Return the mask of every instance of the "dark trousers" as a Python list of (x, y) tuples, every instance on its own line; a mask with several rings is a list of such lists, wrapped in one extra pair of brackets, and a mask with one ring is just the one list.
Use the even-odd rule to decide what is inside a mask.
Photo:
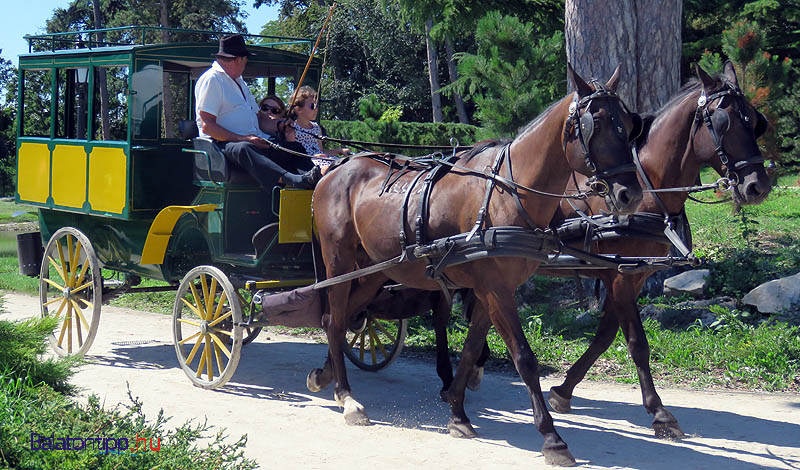
[(259, 185), (268, 190), (274, 186), (277, 178), (287, 173), (299, 174), (309, 170), (313, 167), (313, 163), (308, 159), (270, 148), (261, 148), (249, 142), (219, 142), (222, 151), (225, 156), (255, 178)]

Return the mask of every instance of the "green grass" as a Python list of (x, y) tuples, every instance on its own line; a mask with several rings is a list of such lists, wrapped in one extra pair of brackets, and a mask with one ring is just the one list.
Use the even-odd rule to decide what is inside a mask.
[(17, 204), (12, 201), (4, 200), (0, 200), (0, 223), (21, 222), (34, 222), (38, 221), (37, 209), (34, 207), (21, 204)]

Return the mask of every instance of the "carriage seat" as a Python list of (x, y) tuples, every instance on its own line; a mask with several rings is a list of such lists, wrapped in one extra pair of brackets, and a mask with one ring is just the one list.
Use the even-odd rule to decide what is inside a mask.
[(187, 140), (191, 139), (194, 149), (206, 152), (207, 156), (201, 153), (194, 153), (193, 177), (195, 181), (207, 181), (222, 184), (259, 186), (256, 180), (235, 163), (228, 160), (213, 140), (200, 137), (196, 122), (192, 120), (181, 120), (178, 125), (178, 130), (181, 137)]

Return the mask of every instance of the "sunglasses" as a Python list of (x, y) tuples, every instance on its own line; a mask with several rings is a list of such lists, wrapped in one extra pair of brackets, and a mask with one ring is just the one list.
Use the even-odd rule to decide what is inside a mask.
[(276, 107), (272, 107), (266, 104), (262, 104), (260, 108), (262, 111), (266, 112), (270, 112), (277, 115), (282, 113), (284, 111), (280, 108)]
[[(315, 102), (310, 102), (308, 106), (308, 108), (312, 110), (316, 109), (317, 105)], [(300, 108), (304, 107), (305, 105), (305, 103), (301, 104), (297, 104), (296, 106)]]

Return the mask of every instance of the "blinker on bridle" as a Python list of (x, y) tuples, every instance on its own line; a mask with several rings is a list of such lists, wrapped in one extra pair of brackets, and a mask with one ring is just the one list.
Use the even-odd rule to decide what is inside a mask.
[[(587, 181), (589, 188), (599, 196), (605, 196), (609, 194), (610, 188), (606, 178), (629, 172), (635, 172), (637, 167), (632, 163), (624, 164), (598, 172), (597, 167), (592, 158), (589, 149), (589, 143), (594, 133), (597, 119), (592, 115), (590, 108), (592, 100), (603, 98), (614, 98), (618, 100), (624, 109), (632, 115), (617, 94), (607, 88), (595, 78), (589, 81), (594, 85), (595, 91), (579, 100), (577, 98), (569, 105), (569, 115), (567, 122), (572, 124), (576, 137), (581, 144), (586, 166), (593, 174)], [(630, 146), (637, 136), (627, 136), (622, 122), (616, 109), (612, 107), (610, 111), (612, 127), (617, 136), (628, 141)], [(567, 139), (564, 139), (564, 150), (566, 151)], [(582, 108), (586, 108), (585, 112), (581, 113)], [(569, 132), (569, 125), (565, 132)]]
[[(725, 169), (725, 177), (728, 181), (723, 186), (731, 187), (739, 184), (739, 176), (738, 171), (748, 166), (763, 164), (764, 160), (760, 152), (750, 158), (736, 162), (731, 169), (730, 160), (723, 148), (723, 141), (724, 135), (731, 126), (730, 115), (726, 110), (721, 108), (722, 100), (713, 113), (708, 109), (714, 101), (723, 99), (727, 96), (731, 96), (734, 100), (744, 100), (744, 93), (736, 86), (725, 79), (725, 88), (708, 96), (701, 94), (697, 102), (696, 119), (703, 121), (712, 138), (716, 153)], [(744, 112), (737, 101), (733, 105), (743, 123), (749, 123), (750, 119)]]

